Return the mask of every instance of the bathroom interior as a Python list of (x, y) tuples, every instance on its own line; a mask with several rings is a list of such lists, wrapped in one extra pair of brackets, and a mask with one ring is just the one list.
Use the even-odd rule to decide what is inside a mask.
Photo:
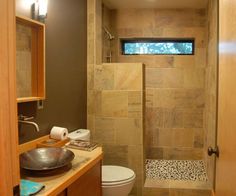
[[(136, 196), (210, 196), (215, 185), (215, 156), (208, 156), (208, 147), (216, 145), (217, 115), (218, 63), (218, 0), (199, 0), (183, 1), (165, 0), (160, 1), (106, 0), (73, 0), (69, 2), (64, 0), (48, 0), (47, 17), (40, 21), (45, 27), (45, 79), (44, 84), (46, 93), (38, 100), (30, 100), (18, 99), (18, 116), (34, 117), (33, 121), (39, 125), (39, 132), (35, 131), (33, 126), (23, 123), (19, 123), (19, 143), (23, 146), (49, 134), (53, 126), (65, 127), (71, 132), (78, 129), (90, 129), (91, 140), (101, 145), (103, 154), (102, 164), (122, 166), (133, 170), (135, 174), (135, 181), (129, 196)], [(29, 56), (27, 44), (23, 43), (27, 37), (27, 33), (24, 29), (16, 28), (17, 50), (17, 81), (17, 97), (24, 97), (31, 93), (23, 90), (33, 88), (34, 82), (30, 81), (33, 67), (28, 66), (32, 60)], [(157, 41), (164, 45), (169, 42), (180, 44), (190, 44), (191, 51), (178, 52), (169, 49), (169, 53), (156, 53), (144, 46)], [(16, 0), (16, 15), (28, 18), (33, 18), (32, 9), (33, 0)], [(27, 86), (22, 86), (21, 80), (28, 77)], [(37, 75), (38, 83), (41, 76)], [(132, 50), (130, 46), (137, 48)]]

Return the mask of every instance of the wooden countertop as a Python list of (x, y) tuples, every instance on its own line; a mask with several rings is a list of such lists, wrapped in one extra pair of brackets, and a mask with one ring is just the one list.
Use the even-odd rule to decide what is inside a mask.
[(45, 188), (36, 195), (39, 196), (52, 196), (56, 195), (60, 193), (79, 178), (81, 176), (91, 168), (97, 163), (102, 160), (103, 152), (102, 154), (102, 149), (101, 147), (97, 147), (97, 148), (90, 152), (79, 150), (69, 148), (70, 150), (74, 152), (75, 156), (74, 160), (72, 162), (72, 168), (64, 173), (48, 177), (34, 177), (22, 176), (23, 179), (31, 180), (35, 182), (39, 182), (44, 184)]

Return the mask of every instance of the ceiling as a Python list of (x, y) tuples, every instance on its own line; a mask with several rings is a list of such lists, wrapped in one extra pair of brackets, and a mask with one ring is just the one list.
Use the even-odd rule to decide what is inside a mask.
[(135, 8), (164, 8), (168, 9), (177, 8), (206, 8), (208, 0), (103, 0), (104, 4), (110, 8), (111, 9), (116, 9)]

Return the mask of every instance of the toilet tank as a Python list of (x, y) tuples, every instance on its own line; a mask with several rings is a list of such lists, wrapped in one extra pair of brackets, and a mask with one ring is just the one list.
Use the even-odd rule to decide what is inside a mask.
[(79, 129), (77, 130), (76, 130), (68, 134), (68, 138), (72, 139), (73, 140), (80, 140), (89, 141), (90, 139), (90, 130), (84, 129)]

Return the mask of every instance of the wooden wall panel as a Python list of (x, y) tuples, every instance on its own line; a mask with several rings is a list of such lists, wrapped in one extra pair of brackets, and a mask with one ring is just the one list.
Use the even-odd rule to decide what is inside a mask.
[(220, 154), (217, 160), (216, 169), (216, 196), (232, 196), (236, 195), (236, 158), (235, 154), (236, 150), (236, 144), (235, 140), (236, 136), (236, 123), (235, 119), (236, 115), (236, 90), (235, 86), (236, 82), (236, 42), (235, 44), (236, 36), (236, 23), (234, 19), (236, 16), (236, 1), (232, 0), (220, 0), (219, 9), (219, 42), (220, 46), (219, 55), (219, 90), (218, 113), (218, 128), (217, 141), (219, 148)]
[(0, 66), (0, 161), (0, 195), (12, 195), (13, 186), (19, 185), (19, 169), (18, 146), (17, 118), (16, 99), (16, 90), (15, 85), (16, 83), (15, 70), (15, 7), (14, 0), (0, 0)]

